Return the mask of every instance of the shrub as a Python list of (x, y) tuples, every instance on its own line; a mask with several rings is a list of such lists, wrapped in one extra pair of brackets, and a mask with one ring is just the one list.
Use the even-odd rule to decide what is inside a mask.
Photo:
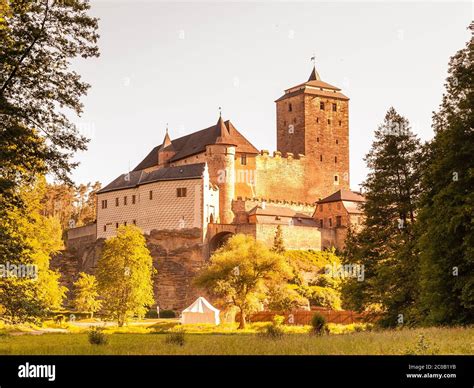
[(95, 327), (88, 331), (88, 339), (90, 344), (95, 345), (105, 345), (108, 343), (108, 339), (106, 334), (105, 334), (101, 328)]
[(267, 324), (264, 328), (262, 332), (260, 333), (263, 337), (274, 340), (280, 339), (284, 336), (284, 331), (282, 327), (282, 323), (284, 322), (284, 316), (276, 315), (275, 315), (271, 324)]
[(176, 314), (175, 311), (171, 310), (160, 310), (159, 318), (176, 318)]
[(152, 319), (160, 318), (159, 317), (157, 311), (154, 309), (149, 309), (145, 314), (145, 318)]
[(326, 334), (329, 332), (328, 327), (326, 322), (326, 318), (322, 315), (318, 313), (317, 313), (313, 315), (311, 322), (312, 329), (311, 330), (312, 334), (321, 335)]
[(180, 346), (184, 346), (185, 342), (185, 335), (184, 331), (180, 330), (178, 331), (170, 332), (166, 335), (165, 342), (166, 344), (170, 344)]

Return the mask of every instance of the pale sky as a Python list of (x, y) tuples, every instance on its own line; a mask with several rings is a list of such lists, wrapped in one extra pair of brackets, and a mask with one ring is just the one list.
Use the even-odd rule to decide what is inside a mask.
[(473, 17), (472, 4), (468, 2), (377, 3), (373, 2), (303, 2), (170, 3), (159, 1), (92, 1), (92, 15), (99, 17), (100, 58), (74, 61), (74, 67), (92, 87), (84, 100), (84, 112), (81, 118), (74, 119), (80, 130), (91, 139), (88, 150), (77, 154), (76, 159), (80, 164), (71, 177), (77, 184), (99, 180), (105, 185), (140, 162), (153, 147), (162, 143), (167, 122), (171, 137), (175, 138), (216, 124), (220, 105), (224, 119), (228, 119), (259, 149), (276, 150), (276, 133), (275, 100), (283, 94), (284, 89), (306, 81), (311, 71), (310, 57), (316, 54), (316, 66), (322, 80), (339, 87), (350, 99), (350, 143), (351, 187), (357, 191), (367, 172), (363, 158), (370, 148), (374, 131), (391, 105), (409, 119), (415, 132), (424, 140), (432, 138), (431, 117), (441, 101), (449, 58), (471, 37), (467, 28)]

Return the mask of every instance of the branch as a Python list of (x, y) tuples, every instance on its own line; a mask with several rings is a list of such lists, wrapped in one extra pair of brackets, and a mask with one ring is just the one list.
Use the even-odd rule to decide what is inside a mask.
[(42, 21), (39, 33), (36, 35), (31, 43), (27, 48), (15, 66), (12, 72), (4, 83), (0, 89), (0, 94), (3, 94), (8, 85), (16, 75), (17, 72), (23, 62), (30, 53), (34, 46), (38, 41), (43, 33), (48, 16), (49, 12), (49, 0), (46, 0), (46, 6), (43, 21)]

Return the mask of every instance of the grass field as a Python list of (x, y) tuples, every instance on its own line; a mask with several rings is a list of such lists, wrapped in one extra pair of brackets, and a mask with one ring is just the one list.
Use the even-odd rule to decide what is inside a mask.
[(0, 354), (17, 355), (103, 355), (107, 354), (116, 355), (347, 355), (430, 354), (474, 354), (474, 328), (436, 328), (357, 332), (347, 334), (327, 335), (319, 337), (306, 334), (287, 334), (278, 340), (268, 339), (252, 332), (242, 333), (186, 333), (184, 346), (166, 343), (167, 333), (120, 333), (108, 334), (108, 345), (90, 345), (86, 333), (74, 333), (31, 335), (16, 335), (4, 334), (0, 335)]

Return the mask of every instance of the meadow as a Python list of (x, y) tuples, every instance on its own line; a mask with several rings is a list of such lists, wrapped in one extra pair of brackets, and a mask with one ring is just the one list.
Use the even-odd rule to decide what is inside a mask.
[(266, 338), (260, 334), (261, 326), (251, 326), (246, 330), (237, 332), (233, 326), (212, 328), (208, 327), (180, 327), (179, 331), (184, 332), (184, 345), (169, 343), (170, 332), (177, 331), (176, 326), (172, 323), (157, 322), (153, 325), (121, 328), (110, 327), (104, 330), (108, 344), (95, 345), (89, 344), (87, 332), (83, 330), (74, 332), (33, 334), (23, 333), (21, 334), (6, 331), (0, 332), (0, 355), (7, 355), (377, 355), (438, 354), (442, 355), (465, 354), (474, 354), (474, 328), (426, 328), (373, 331), (344, 330), (333, 326), (332, 331), (341, 333), (318, 336), (307, 334), (307, 327), (286, 327), (284, 335), (279, 339)]

